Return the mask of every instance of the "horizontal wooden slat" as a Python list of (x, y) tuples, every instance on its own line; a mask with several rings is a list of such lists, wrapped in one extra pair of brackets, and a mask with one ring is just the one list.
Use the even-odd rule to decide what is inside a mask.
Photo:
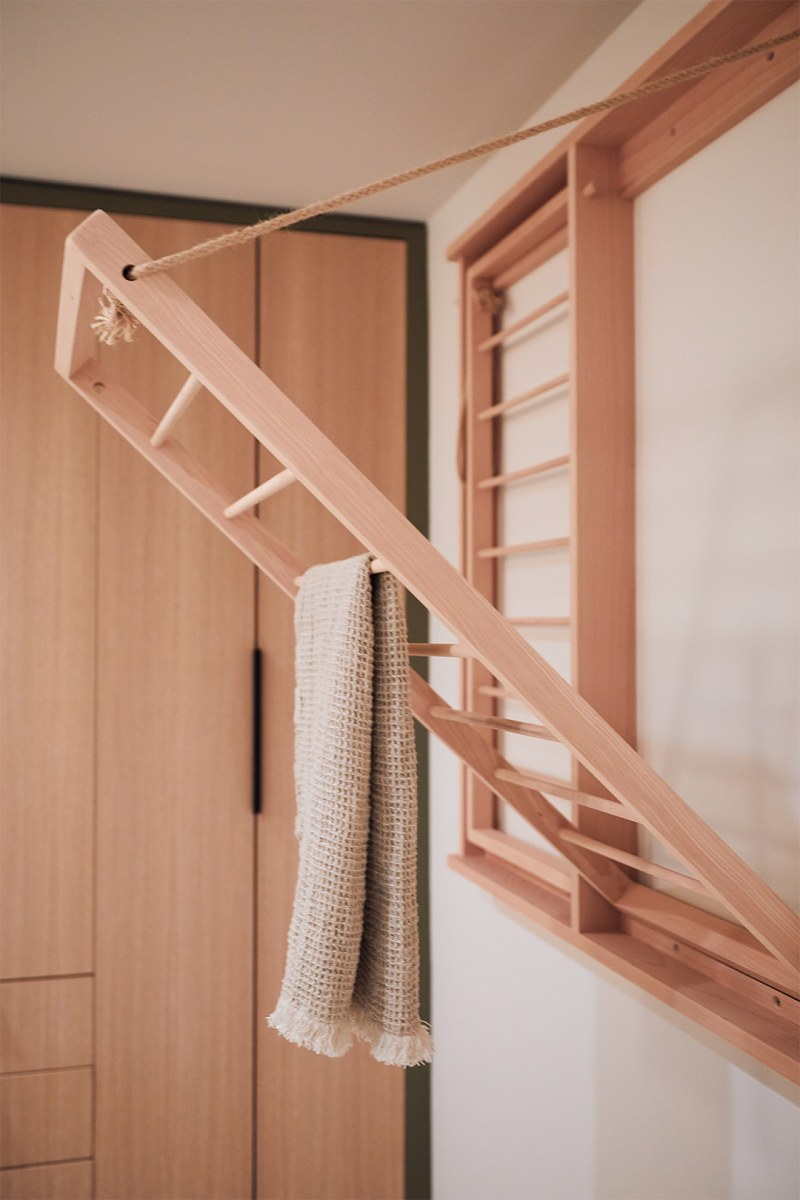
[(623, 914), (648, 923), (682, 942), (687, 943), (748, 973), (769, 984), (800, 998), (800, 975), (779, 961), (760, 944), (747, 929), (729, 920), (698, 908), (692, 903), (632, 881), (615, 904)]
[(570, 538), (565, 536), (509, 546), (496, 546), (483, 549), (477, 552), (480, 558), (497, 558), (520, 554), (551, 550), (565, 547), (570, 544)]
[(0, 1166), (14, 1166), (90, 1157), (92, 1141), (92, 1069), (79, 1069), (0, 1076)]
[(13, 982), (3, 982), (0, 987), (0, 1073), (90, 1065), (93, 1059), (92, 1024), (92, 1000), (93, 980), (89, 977), (70, 978)]
[[(766, 1013), (763, 1006), (698, 969), (626, 933), (586, 933), (572, 930), (569, 920), (560, 920), (555, 905), (556, 892), (525, 877), (518, 871), (488, 855), (472, 855), (467, 857), (451, 856), (447, 863), (455, 870), (525, 917), (532, 919), (602, 964), (794, 1082), (800, 1082), (800, 1062), (796, 1025), (777, 1011)], [(631, 884), (644, 892), (650, 889)]]
[[(738, 62), (697, 81), (687, 93), (672, 99), (667, 108), (620, 147), (618, 184), (622, 197), (633, 199), (800, 78), (800, 60), (797, 43), (788, 43), (764, 54)], [(788, 8), (748, 42), (754, 44), (796, 29), (799, 23), (797, 5)]]
[(510, 483), (554, 470), (569, 464), (570, 460), (570, 455), (562, 455), (551, 459), (506, 473), (493, 476), (479, 481), (477, 486), (481, 489), (488, 489), (503, 486)]
[(484, 727), (502, 731), (517, 733), (541, 739), (553, 741), (554, 737), (544, 726), (508, 719), (441, 707), (434, 710), (433, 715), (442, 720), (458, 723)]
[(408, 652), (410, 657), (443, 657), (466, 658), (471, 657), (471, 652), (468, 647), (453, 643), (409, 643)]
[(501, 769), (497, 773), (497, 778), (505, 782), (511, 782), (518, 786), (529, 787), (547, 794), (559, 797), (589, 808), (633, 822), (638, 822), (637, 815), (618, 801), (597, 796), (577, 790), (546, 777), (533, 775), (527, 772)]
[(479, 344), (478, 349), (485, 352), (503, 344), (517, 333), (526, 328), (555, 309), (566, 303), (569, 298), (569, 291), (564, 291), (520, 318), (515, 322), (499, 331)]
[[(621, 929), (639, 940), (655, 946), (662, 952), (689, 966), (695, 967), (703, 973), (726, 984), (759, 1004), (771, 1014), (776, 1012), (796, 1026), (800, 1026), (800, 1002), (794, 997), (756, 979), (736, 968), (718, 960), (707, 954), (644, 922), (623, 914), (621, 921)], [(800, 1048), (800, 1034), (797, 1042)]]
[(501, 293), (551, 259), (557, 254), (566, 249), (568, 244), (568, 232), (566, 226), (559, 229), (543, 242), (501, 271), (492, 280), (493, 287)]
[(531, 872), (541, 881), (551, 886), (556, 887), (568, 895), (570, 891), (575, 872), (573, 867), (560, 857), (530, 844), (503, 831), (494, 829), (471, 829), (469, 833), (469, 842), (527, 872)]
[(568, 383), (570, 377), (568, 372), (559, 375), (535, 387), (507, 400), (484, 409), (477, 414), (477, 419), (483, 421), (491, 419), (509, 411), (529, 401), (557, 390)]
[(537, 831), (583, 875), (600, 893), (612, 902), (627, 889), (630, 879), (617, 865), (588, 854), (579, 847), (573, 847), (559, 840), (559, 831), (573, 826), (541, 793), (496, 780), (497, 770), (511, 766), (479, 730), (466, 724), (449, 721), (437, 715), (440, 710), (450, 711), (430, 685), (412, 670), (409, 674), (411, 702), (415, 718), (456, 754), (485, 786), (494, 792)]
[(646, 874), (663, 879), (699, 894), (708, 895), (708, 889), (702, 881), (665, 867), (619, 848), (610, 846), (593, 838), (572, 830), (566, 830), (559, 836), (564, 840), (617, 862), (630, 866)]
[(553, 239), (558, 232), (566, 233), (568, 190), (564, 188), (523, 221), (472, 266), (473, 276), (477, 279), (493, 280), (497, 287), (497, 278), (517, 264), (522, 259)]
[(511, 625), (519, 627), (568, 627), (571, 623), (571, 618), (567, 616), (505, 616)]
[(0, 1172), (0, 1200), (91, 1200), (94, 1193), (93, 1182), (93, 1164), (91, 1159), (71, 1162), (7, 1169)]

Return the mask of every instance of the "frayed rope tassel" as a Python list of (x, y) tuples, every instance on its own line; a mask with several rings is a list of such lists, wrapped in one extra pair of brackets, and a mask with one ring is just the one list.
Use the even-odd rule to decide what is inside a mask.
[(139, 326), (139, 322), (105, 286), (99, 300), (100, 312), (91, 324), (91, 328), (95, 333), (100, 342), (112, 346), (123, 340), (129, 343), (133, 341), (135, 333)]

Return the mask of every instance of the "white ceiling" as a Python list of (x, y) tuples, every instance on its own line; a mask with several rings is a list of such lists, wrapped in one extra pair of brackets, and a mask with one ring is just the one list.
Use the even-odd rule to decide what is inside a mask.
[[(638, 0), (2, 0), (0, 7), (0, 169), (8, 176), (285, 206), (306, 204), (518, 127), (636, 6)], [(424, 219), (432, 214), (476, 166), (469, 163), (362, 202), (358, 212)]]

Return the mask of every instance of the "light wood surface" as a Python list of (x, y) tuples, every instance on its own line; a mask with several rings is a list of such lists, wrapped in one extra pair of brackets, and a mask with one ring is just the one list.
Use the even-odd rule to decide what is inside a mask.
[(201, 383), (194, 376), (190, 375), (183, 385), (167, 411), (162, 418), (151, 438), (151, 444), (155, 447), (160, 447), (170, 435), (180, 419), (188, 409), (202, 389)]
[(668, 894), (637, 883), (630, 883), (615, 903), (624, 916), (649, 924), (673, 938), (702, 950), (709, 955), (731, 964), (739, 970), (776, 986), (796, 997), (800, 997), (800, 982), (796, 972), (775, 960), (748, 931), (736, 923), (726, 920)]
[[(729, 66), (700, 80), (685, 94), (671, 98), (672, 102), (644, 129), (634, 133), (620, 149), (620, 186), (623, 197), (634, 198), (800, 78), (800, 50), (795, 42), (774, 48), (769, 55), (763, 54)], [(753, 44), (798, 29), (798, 6), (790, 4), (754, 36), (744, 39), (740, 45)]]
[(454, 710), (446, 706), (441, 706), (432, 712), (433, 716), (443, 720), (525, 735), (541, 739), (553, 741), (555, 737), (543, 726), (505, 718), (494, 717), (467, 711)]
[(467, 659), (471, 657), (472, 653), (468, 647), (455, 643), (409, 643), (408, 650), (410, 657), (450, 657), (462, 659)]
[[(541, 206), (563, 190), (566, 179), (565, 160), (568, 150), (576, 143), (620, 148), (652, 127), (656, 132), (665, 113), (685, 96), (706, 99), (701, 80), (646, 97), (626, 106), (584, 119), (449, 246), (448, 258), (472, 263), (511, 232)], [(629, 90), (658, 77), (768, 37), (773, 22), (796, 18), (796, 0), (712, 0), (613, 91)], [(731, 104), (728, 128), (770, 98), (769, 79), (780, 76), (786, 86), (783, 61), (776, 57), (781, 50), (798, 50), (792, 45), (780, 48), (770, 60), (765, 54), (756, 65), (766, 81), (760, 95), (754, 98), (752, 85), (741, 88), (740, 102)], [(673, 123), (675, 148), (671, 157), (664, 156), (660, 165), (662, 176), (686, 158), (680, 128)], [(738, 69), (738, 64), (710, 77), (723, 86), (727, 71)]]
[(0, 1174), (0, 1199), (5, 1200), (93, 1200), (93, 1169), (91, 1161), (79, 1161), (3, 1170)]
[[(258, 1085), (257, 1114), (258, 1196), (275, 1200), (382, 1200), (399, 1200), (403, 1193), (404, 1073), (376, 1063), (361, 1044), (341, 1059), (328, 1059), (289, 1044), (265, 1023), (279, 995), (295, 881), (297, 856), (293, 778), (293, 605), (265, 580), (259, 580), (259, 642), (264, 652), (264, 715), (263, 738), (265, 810), (258, 821)], [(297, 398), (302, 411), (402, 510), (405, 505), (406, 390), (405, 385), (405, 245), (401, 242), (294, 231), (261, 241), (260, 361), (275, 380)], [(297, 486), (271, 498), (260, 522), (289, 545), (305, 566), (362, 552), (362, 546), (304, 489)], [(268, 475), (279, 466), (262, 451), (258, 474)]]
[(646, 874), (666, 880), (698, 894), (707, 895), (707, 889), (702, 882), (694, 878), (647, 860), (637, 855), (616, 847), (608, 842), (569, 829), (562, 832), (561, 839), (584, 848), (619, 863), (631, 866)]
[(478, 349), (484, 352), (502, 345), (516, 334), (552, 311), (566, 303), (569, 298), (569, 291), (564, 291), (512, 323), (506, 326), (490, 337), (479, 343)]
[(497, 774), (498, 778), (525, 787), (529, 787), (547, 794), (569, 800), (575, 804), (581, 805), (625, 819), (633, 821), (637, 820), (636, 816), (617, 801), (582, 792), (551, 779), (516, 770), (512, 771), (499, 770)]
[(65, 237), (80, 219), (80, 214), (4, 205), (0, 225), (3, 285), (0, 294), (3, 347), (0, 384), (0, 538), (2, 545), (0, 632), (2, 715), (0, 757), (0, 927), (0, 977), (10, 979), (93, 971), (92, 930), (93, 745), (95, 608), (94, 591), (97, 419), (52, 370), (52, 349), (56, 335), (59, 266)]
[(568, 244), (568, 237), (565, 225), (534, 249), (506, 269), (498, 273), (493, 279), (493, 285), (499, 290), (509, 288), (525, 276), (566, 248)]
[(0, 1167), (15, 1166), (90, 1157), (92, 1150), (92, 1071), (89, 1067), (72, 1070), (44, 1071), (27, 1074), (3, 1075), (0, 1079)]
[(295, 478), (290, 471), (281, 471), (247, 493), (225, 509), (224, 514), (227, 518), (231, 519), (257, 506), (261, 501), (274, 495), (294, 482)]
[(473, 264), (473, 273), (476, 278), (489, 278), (500, 291), (512, 285), (507, 279), (500, 284), (497, 277), (518, 267), (519, 263), (559, 233), (565, 234), (567, 222), (567, 190), (565, 186), (547, 202), (534, 210), (527, 219), (519, 223), (506, 237), (501, 239)]
[(570, 543), (570, 537), (556, 537), (512, 545), (486, 547), (478, 551), (478, 557), (487, 559), (500, 558), (520, 554), (534, 553), (567, 547)]
[(797, 1025), (778, 1011), (767, 1012), (762, 1002), (720, 982), (713, 972), (708, 974), (653, 945), (622, 932), (574, 932), (564, 914), (566, 902), (558, 904), (556, 891), (523, 877), (519, 872), (486, 856), (478, 857), (451, 856), (447, 861), (456, 870), (514, 910), (532, 919), (615, 973), (632, 982), (656, 998), (741, 1049), (793, 1082), (800, 1082), (800, 1066), (797, 1053)]
[[(795, 968), (800, 962), (799, 922), (797, 916), (517, 632), (469, 584), (293, 403), (221, 333), (207, 314), (182, 293), (174, 281), (160, 274), (130, 283), (121, 277), (122, 266), (144, 252), (103, 213), (94, 213), (70, 236), (66, 257), (79, 256), (103, 282), (112, 283), (122, 300), (205, 384), (361, 542), (365, 548), (382, 559), (392, 572), (458, 639), (474, 647), (479, 658), (501, 683), (518, 693), (537, 715), (615, 796), (632, 807), (654, 835), (711, 887), (712, 892), (778, 957)], [(76, 375), (71, 381), (86, 399), (92, 396)], [(59, 370), (69, 371), (69, 358), (59, 358)]]
[[(463, 514), (462, 529), (462, 566), (465, 576), (476, 590), (494, 605), (497, 597), (497, 565), (477, 555), (477, 547), (494, 544), (498, 537), (496, 512), (492, 497), (478, 490), (477, 480), (496, 471), (497, 455), (493, 428), (480, 422), (479, 417), (494, 400), (494, 357), (481, 353), (478, 347), (495, 329), (500, 298), (476, 276), (466, 275), (462, 280), (462, 322), (464, 327), (463, 370), (464, 487), (462, 493)], [(473, 828), (494, 828), (499, 807), (492, 789), (472, 771), (465, 771), (463, 781), (464, 804), (461, 815), (460, 841), (462, 853), (472, 854), (469, 832)], [(461, 689), (463, 708), (493, 716), (497, 710), (495, 698), (481, 690), (495, 681), (484, 663), (471, 658), (462, 672)], [(486, 734), (495, 743), (495, 735)]]
[(569, 373), (563, 373), (541, 384), (507, 400), (490, 406), (482, 410), (478, 419), (484, 421), (491, 419), (514, 409), (529, 401), (546, 395), (563, 387), (569, 383), (570, 378)]
[(74, 977), (0, 983), (0, 1073), (38, 1070), (48, 1068), (84, 1066), (93, 1063), (92, 977)]
[[(615, 152), (578, 144), (570, 150), (568, 159), (571, 319), (570, 325), (571, 587), (572, 681), (582, 696), (631, 746), (636, 744), (635, 481), (635, 411), (633, 275), (633, 205), (617, 195), (617, 165)], [(636, 855), (638, 843), (637, 825), (583, 806), (576, 806), (575, 821), (580, 832)], [(577, 930), (618, 929), (620, 915), (578, 880), (573, 917)], [(578, 761), (574, 767), (574, 785), (579, 792), (603, 793), (590, 769)], [(590, 182), (597, 191), (586, 195)]]
[[(251, 810), (250, 662), (253, 639), (253, 571), (248, 562), (105, 424), (100, 443), (97, 805), (97, 1197), (106, 1198), (248, 1196), (251, 1188), (252, 1154), (254, 819)], [(150, 448), (152, 455), (190, 453), (205, 461), (233, 498), (255, 484), (253, 442), (209, 395), (199, 394), (161, 450)], [(183, 285), (249, 354), (254, 350), (255, 258), (251, 247), (185, 267)], [(95, 350), (100, 362), (114, 363), (149, 408), (150, 432), (185, 379), (185, 370), (151, 339), (143, 335), (133, 344)], [(197, 223), (151, 218), (124, 218), (125, 228), (161, 252), (199, 235)], [(224, 227), (202, 226), (210, 237)]]
[(532, 845), (501, 830), (493, 829), (473, 829), (470, 833), (470, 839), (473, 844), (527, 872), (531, 872), (540, 880), (561, 890), (568, 897), (573, 883), (574, 871), (561, 857)]
[(477, 486), (482, 489), (499, 487), (515, 481), (551, 471), (568, 465), (570, 461), (569, 455), (561, 455), (548, 460), (509, 472), (495, 475), (479, 481)]
[[(512, 808), (556, 849), (606, 898), (613, 901), (625, 891), (629, 881), (618, 865), (584, 852), (582, 848), (561, 840), (561, 830), (575, 828), (544, 795), (532, 789), (519, 787), (498, 776), (501, 770), (510, 770), (510, 765), (474, 725), (446, 719), (449, 709), (429, 684), (411, 670), (409, 676), (412, 707), (417, 720), (433, 733), (464, 762), (474, 777)], [(470, 827), (470, 838), (474, 829), (483, 828), (476, 824)]]

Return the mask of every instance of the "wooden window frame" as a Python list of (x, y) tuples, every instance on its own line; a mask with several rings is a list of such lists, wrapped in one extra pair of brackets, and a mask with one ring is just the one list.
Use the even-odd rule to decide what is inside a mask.
[[(494, 353), (485, 343), (499, 332), (497, 317), (505, 290), (569, 245), (570, 405), (569, 464), (571, 501), (570, 543), (572, 684), (631, 745), (636, 745), (634, 271), (633, 199), (800, 78), (797, 47), (788, 45), (678, 88), (583, 122), (449, 247), (448, 257), (461, 267), (464, 414), (462, 462), (463, 566), (466, 577), (493, 604), (497, 605), (496, 561), (480, 551), (497, 544), (497, 487), (485, 483), (498, 477), (496, 424), (484, 411), (497, 405)], [(448, 861), (453, 868), (594, 958), (790, 1078), (797, 1079), (797, 1023), (800, 1018), (798, 977), (758, 951), (743, 927), (638, 882), (637, 823), (613, 814), (618, 804), (576, 758), (570, 788), (560, 784), (562, 799), (583, 793), (588, 803), (572, 803), (572, 820), (582, 836), (605, 845), (633, 882), (614, 903), (598, 894), (568, 860), (506, 834), (499, 828), (498, 791), (469, 771), (464, 771), (461, 850)], [(620, 87), (622, 91), (682, 67), (796, 28), (797, 6), (784, 0), (714, 0)], [(462, 708), (496, 718), (498, 683), (479, 661), (467, 660), (462, 674)], [(671, 874), (655, 864), (646, 864), (649, 875)], [(495, 747), (497, 735), (487, 730), (486, 739)]]

